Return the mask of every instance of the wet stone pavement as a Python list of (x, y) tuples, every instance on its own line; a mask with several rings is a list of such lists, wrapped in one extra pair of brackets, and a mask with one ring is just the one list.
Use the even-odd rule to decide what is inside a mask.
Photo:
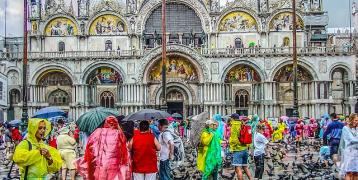
[[(268, 154), (265, 163), (265, 170), (263, 179), (270, 179), (295, 180), (318, 179), (323, 179), (332, 180), (336, 179), (338, 172), (336, 166), (331, 162), (329, 168), (323, 167), (323, 163), (320, 163), (318, 159), (318, 154), (321, 143), (317, 140), (312, 139), (305, 142), (300, 148), (296, 148), (294, 144), (275, 143), (267, 149)], [(174, 180), (188, 180), (201, 179), (200, 173), (196, 169), (196, 158), (195, 151), (186, 145), (186, 160), (180, 167), (173, 169)], [(230, 166), (231, 161), (229, 156), (228, 161), (223, 161), (223, 168), (220, 174), (220, 179), (227, 180), (233, 180), (237, 179), (233, 167)], [(2, 150), (0, 153), (0, 180), (7, 179), (8, 172), (10, 171), (11, 161), (8, 165), (4, 157), (5, 157)], [(14, 179), (19, 179), (18, 174), (18, 169), (15, 165), (10, 176)], [(250, 168), (253, 175), (254, 173), (254, 164), (252, 160), (250, 160)], [(53, 176), (48, 176), (48, 179), (57, 179)], [(82, 180), (82, 178), (78, 176), (76, 179)]]

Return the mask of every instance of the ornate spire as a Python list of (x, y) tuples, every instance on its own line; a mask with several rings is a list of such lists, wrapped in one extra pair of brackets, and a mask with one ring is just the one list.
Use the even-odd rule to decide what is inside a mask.
[(71, 0), (69, 7), (69, 13), (73, 15), (75, 15), (74, 12), (73, 4), (73, 0)]

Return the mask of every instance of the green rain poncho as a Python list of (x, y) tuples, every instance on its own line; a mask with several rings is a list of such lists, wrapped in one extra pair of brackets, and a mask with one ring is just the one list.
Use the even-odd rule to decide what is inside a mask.
[[(252, 137), (253, 135), (252, 140), (254, 140), (254, 135), (256, 131), (256, 128), (259, 122), (259, 117), (258, 115), (254, 115), (251, 120), (250, 120), (248, 124), (251, 126), (252, 135)], [(253, 146), (253, 143), (252, 144)]]
[(205, 168), (203, 174), (204, 174), (203, 179), (207, 179), (212, 173), (215, 168), (220, 168), (222, 164), (221, 151), (221, 140), (220, 133), (217, 131), (212, 130), (214, 129), (207, 128), (209, 129), (204, 129), (204, 131), (208, 131), (208, 133), (213, 133), (213, 137), (211, 142), (210, 142), (209, 146), (205, 160)]
[[(62, 160), (58, 150), (47, 145), (42, 141), (37, 141), (35, 135), (38, 129), (39, 123), (42, 121), (44, 121), (46, 125), (46, 129), (45, 136), (49, 134), (51, 130), (51, 125), (47, 120), (43, 119), (30, 119), (28, 126), (28, 135), (27, 140), (32, 144), (32, 150), (29, 150), (29, 146), (28, 141), (24, 140), (16, 147), (13, 158), (13, 161), (19, 166), (21, 175), (21, 179), (24, 179), (24, 174), (27, 165), (28, 167), (28, 173), (27, 180), (38, 180), (47, 179), (46, 177), (49, 173), (53, 173), (59, 171), (62, 165)], [(45, 158), (45, 157), (41, 155), (39, 149), (44, 148), (48, 150), (51, 155), (53, 162), (50, 166)]]

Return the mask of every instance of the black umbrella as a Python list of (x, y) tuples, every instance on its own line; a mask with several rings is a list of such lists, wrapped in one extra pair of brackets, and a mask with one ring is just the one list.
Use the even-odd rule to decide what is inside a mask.
[(171, 116), (170, 114), (164, 111), (157, 110), (153, 109), (144, 109), (129, 115), (122, 120), (123, 121), (139, 121), (143, 120), (160, 119), (166, 119), (166, 118)]

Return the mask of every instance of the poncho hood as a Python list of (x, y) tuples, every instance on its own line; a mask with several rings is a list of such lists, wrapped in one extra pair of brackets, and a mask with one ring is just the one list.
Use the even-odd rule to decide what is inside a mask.
[(35, 142), (37, 142), (36, 136), (35, 136), (39, 126), (39, 124), (41, 121), (45, 122), (46, 126), (46, 131), (44, 135), (44, 137), (48, 136), (51, 131), (51, 123), (45, 119), (35, 118), (31, 118), (33, 119), (29, 119), (28, 124), (28, 132), (27, 137), (30, 141)]
[(213, 116), (213, 120), (215, 120), (219, 122), (222, 121), (222, 116), (220, 114), (216, 114)]

